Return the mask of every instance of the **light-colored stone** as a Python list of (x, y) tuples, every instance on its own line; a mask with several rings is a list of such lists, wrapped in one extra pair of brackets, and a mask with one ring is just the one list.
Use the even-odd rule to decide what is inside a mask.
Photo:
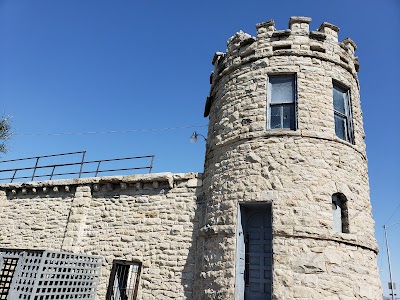
[[(196, 283), (202, 293), (194, 299), (212, 299), (212, 291), (220, 290), (222, 299), (235, 299), (235, 278), (225, 276), (228, 271), (235, 271), (231, 259), (221, 261), (221, 257), (235, 258), (235, 236), (215, 234), (212, 229), (236, 224), (238, 203), (255, 202), (271, 203), (273, 218), (273, 299), (347, 299), (379, 299), (381, 292), (376, 262), (377, 245), (374, 236), (374, 224), (371, 215), (363, 123), (360, 103), (354, 42), (348, 39), (338, 43), (338, 27), (325, 22), (316, 33), (309, 30), (311, 18), (292, 17), (289, 24), (290, 31), (276, 31), (272, 23), (257, 25), (256, 39), (245, 46), (255, 51), (242, 58), (237, 43), (244, 39), (244, 33), (230, 38), (226, 53), (220, 55), (213, 72), (210, 93), (211, 103), (204, 113), (209, 116), (209, 126), (203, 186), (208, 207), (201, 236), (204, 246), (201, 272), (203, 280)], [(296, 74), (297, 130), (268, 130), (266, 125), (268, 112), (266, 78), (272, 74)], [(354, 143), (349, 143), (336, 137), (332, 94), (333, 80), (349, 87), (354, 131)], [(348, 233), (337, 233), (333, 232), (332, 207), (332, 196), (335, 192), (346, 195), (348, 210)], [(365, 292), (354, 297), (354, 291), (359, 291), (359, 285), (368, 287)], [(246, 126), (244, 120), (250, 119), (255, 126)], [(360, 274), (365, 278), (358, 284)], [(221, 289), (227, 285), (233, 288)], [(333, 282), (328, 284), (327, 277)], [(354, 253), (360, 254), (356, 259)]]
[[(46, 193), (42, 192), (44, 183), (33, 183), (37, 192), (34, 199), (27, 193), (22, 193), (22, 184), (0, 184), (0, 223), (1, 247), (35, 249), (48, 249), (100, 255), (104, 257), (102, 275), (98, 288), (98, 299), (104, 299), (108, 283), (113, 260), (139, 260), (144, 264), (139, 291), (142, 298), (154, 299), (155, 292), (165, 288), (162, 299), (174, 299), (193, 293), (194, 279), (194, 251), (192, 247), (192, 238), (197, 230), (198, 219), (195, 215), (197, 204), (196, 189), (201, 187), (201, 174), (187, 173), (189, 174), (174, 174), (177, 180), (185, 182), (184, 187), (148, 194), (148, 190), (136, 190), (144, 183), (136, 181), (138, 176), (125, 177), (126, 181), (119, 184), (125, 196), (125, 201), (115, 201), (115, 186), (110, 190), (111, 185), (119, 179), (111, 176), (108, 184), (104, 177), (98, 185), (99, 179), (80, 181), (78, 186), (74, 185), (68, 180), (46, 181)], [(170, 175), (153, 174), (154, 181), (147, 177), (145, 182), (158, 182), (159, 191), (172, 184)], [(10, 202), (7, 198), (7, 190), (10, 197), (18, 196)], [(56, 186), (59, 192), (53, 192)], [(136, 185), (128, 185), (133, 181)], [(179, 204), (184, 200), (184, 206)], [(158, 279), (153, 275), (158, 273)], [(73, 194), (68, 192), (75, 189)]]

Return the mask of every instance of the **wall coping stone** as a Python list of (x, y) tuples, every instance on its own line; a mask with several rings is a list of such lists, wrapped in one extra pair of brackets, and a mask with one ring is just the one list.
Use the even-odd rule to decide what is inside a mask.
[(323, 22), (320, 26), (318, 30), (320, 31), (324, 30), (325, 27), (329, 28), (336, 32), (340, 32), (338, 31), (340, 30), (338, 26), (332, 24), (327, 22)]
[(292, 16), (291, 18), (290, 16), (289, 24), (289, 28), (292, 24), (297, 23), (304, 23), (308, 24), (311, 23), (312, 19), (310, 17), (300, 16)]
[(174, 182), (179, 181), (188, 181), (191, 179), (202, 178), (202, 173), (177, 173), (163, 172), (165, 173), (141, 174), (133, 175), (115, 176), (93, 177), (86, 178), (68, 179), (37, 181), (26, 182), (6, 183), (0, 184), (0, 190), (16, 189), (15, 190), (30, 188), (57, 187), (58, 186), (75, 186), (97, 184), (120, 183), (138, 183), (161, 182), (167, 182), (170, 188), (174, 187)]
[(264, 22), (258, 23), (257, 22), (256, 26), (257, 31), (259, 28), (267, 28), (271, 26), (273, 26), (274, 28), (275, 24), (274, 20), (269, 20)]

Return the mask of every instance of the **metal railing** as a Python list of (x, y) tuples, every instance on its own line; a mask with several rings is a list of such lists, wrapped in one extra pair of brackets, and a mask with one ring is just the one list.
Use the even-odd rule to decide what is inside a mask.
[[(25, 163), (25, 161), (32, 161), (35, 166), (24, 166), (16, 168), (4, 169), (0, 169), (0, 182), (8, 181), (11, 183), (17, 180), (26, 180), (35, 181), (35, 179), (42, 178), (50, 180), (57, 176), (78, 175), (77, 178), (81, 178), (82, 175), (93, 174), (96, 178), (100, 173), (136, 170), (148, 170), (148, 173), (151, 173), (153, 167), (154, 155), (129, 157), (121, 158), (86, 161), (85, 160), (86, 151), (81, 151), (77, 152), (73, 152), (24, 158), (0, 161), (0, 164), (11, 163)], [(104, 163), (126, 161), (131, 160), (142, 160), (146, 161), (146, 165), (131, 167), (109, 168), (103, 169)], [(41, 161), (52, 158), (78, 156), (80, 157), (74, 161), (66, 163), (48, 164), (40, 165)], [(93, 169), (86, 170), (84, 166), (93, 165)], [(66, 167), (70, 169), (67, 171), (57, 171)], [(78, 167), (79, 171), (73, 169), (74, 166)], [(39, 170), (45, 173), (43, 174), (38, 174)], [(13, 175), (4, 175), (5, 177), (1, 175), (9, 173)], [(22, 172), (26, 172), (22, 175), (18, 175)], [(28, 172), (29, 174), (31, 170), (31, 174), (27, 175)]]

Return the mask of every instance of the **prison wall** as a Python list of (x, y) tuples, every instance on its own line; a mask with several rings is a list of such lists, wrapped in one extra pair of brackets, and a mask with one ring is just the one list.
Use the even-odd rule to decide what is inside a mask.
[[(240, 299), (235, 288), (236, 231), (239, 203), (268, 203), (272, 204), (273, 252), (272, 287), (273, 299), (377, 299), (382, 295), (376, 261), (377, 247), (374, 237), (374, 224), (371, 211), (362, 115), (357, 74), (359, 68), (358, 59), (354, 53), (357, 45), (350, 39), (338, 41), (338, 27), (325, 22), (315, 31), (310, 30), (311, 19), (306, 17), (291, 17), (288, 29), (277, 30), (273, 21), (258, 24), (256, 37), (240, 31), (228, 40), (226, 52), (217, 52), (213, 59), (214, 70), (210, 78), (211, 87), (204, 115), (209, 117), (209, 124), (203, 188), (208, 212), (200, 230), (203, 234), (199, 245), (203, 252), (203, 261), (198, 290), (202, 292), (197, 299)], [(267, 124), (268, 75), (294, 74), (296, 78), (296, 116), (297, 126), (295, 130), (285, 129), (268, 129)], [(354, 142), (344, 141), (335, 135), (332, 87), (334, 81), (342, 83), (349, 89), (351, 96), (351, 107), (354, 132)], [(332, 196), (336, 193), (344, 194), (347, 200), (348, 218), (348, 232), (342, 233), (333, 231), (332, 208)]]
[(198, 221), (201, 210), (201, 190), (202, 182), (201, 175), (193, 173), (179, 174), (163, 173), (159, 174), (122, 176), (8, 184), (0, 184), (0, 248), (41, 249), (98, 255), (103, 258), (102, 273), (98, 288), (97, 299), (105, 299), (113, 260), (137, 261), (142, 263), (142, 269), (138, 291), (138, 299), (193, 299), (193, 281), (195, 277), (195, 235), (198, 228)]

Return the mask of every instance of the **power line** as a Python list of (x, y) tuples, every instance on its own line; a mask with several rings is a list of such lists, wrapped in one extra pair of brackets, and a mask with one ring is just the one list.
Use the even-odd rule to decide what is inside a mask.
[(129, 133), (142, 132), (164, 131), (177, 130), (183, 129), (200, 128), (204, 128), (208, 126), (209, 125), (192, 125), (192, 126), (170, 127), (161, 128), (141, 129), (119, 130), (100, 131), (80, 132), (70, 132), (48, 133), (15, 133), (14, 136), (53, 136), (74, 135), (84, 135), (107, 134)]
[(385, 225), (388, 223), (395, 214), (396, 212), (400, 207), (400, 202), (399, 204), (390, 217), (385, 223)]

